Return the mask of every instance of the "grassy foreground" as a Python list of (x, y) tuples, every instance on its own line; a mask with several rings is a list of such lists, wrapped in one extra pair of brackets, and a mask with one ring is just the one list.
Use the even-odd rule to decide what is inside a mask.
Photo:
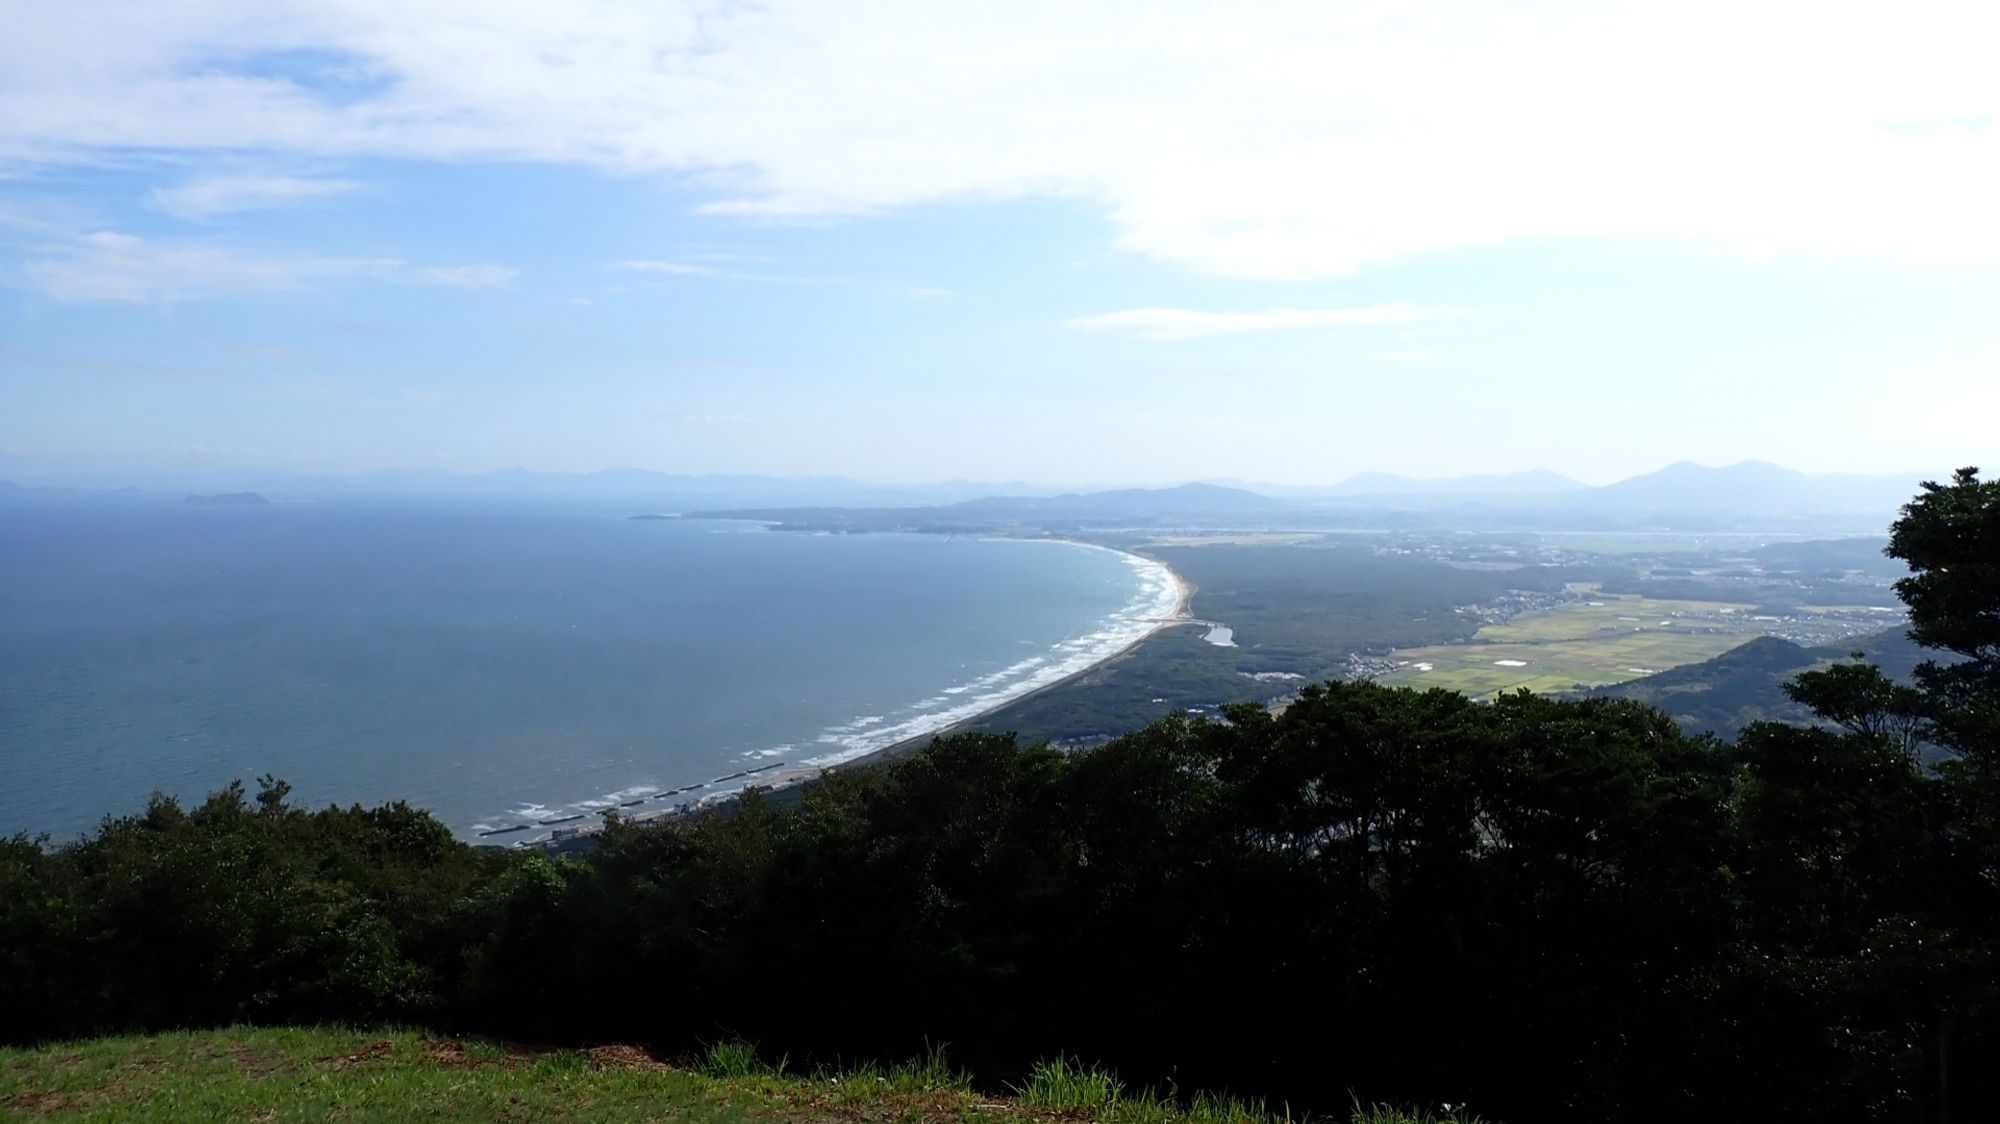
[[(694, 1121), (719, 1123), (824, 1121), (1102, 1121), (1108, 1124), (1284, 1124), (1288, 1114), (1241, 1102), (1203, 1099), (1183, 1104), (1125, 1091), (1111, 1075), (1061, 1060), (1042, 1064), (1024, 1086), (1002, 1097), (980, 1093), (939, 1054), (904, 1065), (790, 1075), (759, 1061), (750, 1049), (731, 1043), (712, 1048), (705, 1058), (670, 1065), (629, 1046), (553, 1051), (403, 1031), (233, 1028), (228, 1030), (111, 1038), (0, 1052), (0, 1119), (322, 1121)], [(1472, 1124), (1472, 1117), (1415, 1115), (1379, 1108), (1356, 1111), (1353, 1124)]]

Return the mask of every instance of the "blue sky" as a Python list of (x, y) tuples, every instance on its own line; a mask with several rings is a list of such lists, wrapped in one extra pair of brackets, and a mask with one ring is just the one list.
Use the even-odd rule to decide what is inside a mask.
[(0, 45), (0, 476), (44, 480), (167, 469), (608, 468), (1113, 485), (1216, 477), (1323, 484), (1364, 469), (1435, 475), (1548, 467), (1597, 483), (1679, 460), (1769, 459), (1810, 471), (1940, 471), (2000, 454), (2000, 84), (1981, 49), (1999, 29), (1983, 5), (1914, 5), (1892, 17), (1809, 6), (1296, 4), (966, 8), (930, 4), (262, 5), (43, 6)]

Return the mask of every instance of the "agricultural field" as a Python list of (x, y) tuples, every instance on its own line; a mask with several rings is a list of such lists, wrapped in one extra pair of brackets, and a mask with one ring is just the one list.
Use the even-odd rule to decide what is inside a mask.
[(1602, 592), (1582, 585), (1575, 600), (1482, 627), (1467, 641), (1395, 649), (1389, 659), (1394, 669), (1378, 676), (1383, 682), (1419, 687), (1444, 687), (1478, 698), (1518, 689), (1545, 692), (1626, 682), (1675, 667), (1708, 660), (1758, 636), (1855, 636), (1885, 627), (1883, 615), (1867, 607), (1829, 607), (1822, 610), (1800, 609), (1782, 617), (1761, 612), (1752, 604), (1655, 598)]
[(1574, 553), (1620, 556), (1678, 556), (1690, 558), (1718, 553), (1738, 553), (1776, 543), (1805, 543), (1817, 541), (1806, 535), (1762, 532), (1684, 532), (1600, 531), (1548, 532), (1529, 533), (1526, 538), (1543, 548)]
[(1094, 541), (1147, 554), (1172, 566), (1191, 587), (1193, 616), (1231, 630), (1230, 648), (1203, 642), (1203, 629), (1179, 628), (1156, 633), (1116, 660), (969, 723), (968, 728), (1073, 744), (1102, 740), (1173, 713), (1215, 714), (1224, 702), (1278, 703), (1300, 684), (1362, 675), (1401, 685), (1456, 689), (1478, 698), (1521, 687), (1543, 693), (1617, 684), (1709, 659), (1762, 635), (1814, 649), (1880, 633), (1904, 620), (1890, 582), (1901, 571), (1881, 553), (1882, 539), (1799, 541), (1768, 536), (1596, 534), (1562, 536), (1392, 533), (1300, 535), (1289, 532), (1199, 534), (1101, 533)]

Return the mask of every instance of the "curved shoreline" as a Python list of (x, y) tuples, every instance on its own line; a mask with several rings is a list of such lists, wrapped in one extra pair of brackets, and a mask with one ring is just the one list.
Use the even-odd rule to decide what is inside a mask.
[[(1164, 629), (1193, 621), (1189, 602), (1194, 589), (1166, 562), (1134, 551), (1080, 540), (991, 536), (1005, 541), (1057, 543), (1061, 545), (1108, 551), (1126, 559), (1136, 569), (1157, 571), (1173, 594), (1173, 607), (1164, 615), (1137, 618), (1148, 625), (1115, 648), (1051, 680), (993, 700), (973, 711), (952, 717), (949, 722), (905, 736), (887, 744), (858, 750), (849, 755), (829, 755), (774, 774), (753, 786), (767, 791), (790, 788), (837, 770), (874, 767), (926, 747), (936, 738), (947, 736), (1012, 705), (1068, 684), (1119, 658)], [(721, 806), (738, 797), (752, 785), (717, 792), (692, 805), (651, 810), (621, 818), (633, 823), (676, 817), (688, 811)], [(518, 847), (561, 846), (599, 833), (605, 824), (601, 819), (557, 832), (545, 832), (514, 843)]]
[(933, 739), (949, 735), (1010, 706), (1069, 684), (1130, 652), (1140, 644), (1165, 629), (1188, 623), (1198, 623), (1191, 613), (1191, 597), (1194, 590), (1179, 574), (1163, 561), (1132, 551), (1079, 540), (1063, 539), (1022, 539), (1013, 541), (1045, 541), (1109, 551), (1157, 568), (1166, 578), (1175, 594), (1175, 606), (1168, 615), (1151, 619), (1150, 627), (1113, 651), (1052, 681), (1011, 696), (944, 726), (824, 767), (816, 772), (859, 766), (872, 766), (927, 746)]

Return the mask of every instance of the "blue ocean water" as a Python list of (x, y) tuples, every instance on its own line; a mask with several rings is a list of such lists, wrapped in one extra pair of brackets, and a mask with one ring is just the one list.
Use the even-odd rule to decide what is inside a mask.
[(1171, 575), (1127, 555), (1069, 544), (906, 535), (807, 535), (736, 522), (626, 519), (613, 511), (334, 503), (235, 508), (135, 502), (9, 504), (0, 517), (0, 831), (72, 835), (163, 790), (190, 801), (233, 779), (278, 774), (309, 804), (400, 799), (433, 809), (461, 835), (575, 814), (763, 765), (829, 764), (925, 731), (1056, 678), (1122, 647), (1172, 606)]

